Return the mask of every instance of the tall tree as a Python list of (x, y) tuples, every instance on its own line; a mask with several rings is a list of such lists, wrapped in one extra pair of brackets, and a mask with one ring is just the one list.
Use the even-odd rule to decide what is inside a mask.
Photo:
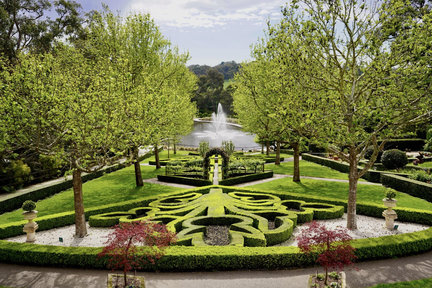
[[(315, 136), (332, 152), (350, 164), (347, 229), (356, 229), (356, 196), (358, 179), (365, 174), (372, 165), (387, 139), (405, 126), (425, 120), (431, 116), (431, 76), (430, 63), (431, 17), (430, 13), (425, 14), (420, 22), (410, 18), (408, 29), (399, 31), (397, 38), (390, 38), (385, 32), (385, 15), (393, 15), (395, 10), (410, 4), (406, 1), (393, 1), (395, 5), (369, 6), (368, 3), (346, 0), (330, 1), (306, 0), (293, 3), (283, 9), (283, 18), (273, 36), (287, 47), (286, 52), (296, 64), (292, 69), (294, 78), (307, 93), (308, 101), (313, 109), (308, 113), (314, 113), (317, 117), (312, 117), (315, 128)], [(374, 148), (374, 152), (368, 164), (358, 169), (359, 162), (371, 144)]]
[[(49, 51), (52, 47), (53, 42), (63, 37), (76, 38), (82, 36), (82, 24), (83, 20), (80, 15), (80, 5), (74, 1), (64, 0), (53, 1), (45, 0), (30, 1), (28, 0), (5, 0), (0, 2), (0, 53), (7, 57), (9, 61), (14, 62), (19, 52), (29, 50), (40, 53)], [(55, 14), (55, 18), (53, 19), (47, 15), (54, 6)]]
[(68, 163), (73, 175), (73, 184), (75, 215), (76, 233), (77, 237), (84, 237), (87, 233), (84, 210), (81, 173), (97, 171), (110, 162), (112, 154), (125, 149), (124, 143), (120, 141), (122, 132), (120, 128), (122, 123), (122, 113), (116, 108), (120, 105), (119, 98), (119, 86), (121, 74), (111, 68), (110, 62), (98, 57), (92, 59), (86, 58), (79, 50), (65, 46), (56, 49), (54, 54), (21, 54), (19, 63), (15, 68), (6, 84), (10, 87), (9, 93), (2, 96), (6, 104), (7, 117), (2, 117), (1, 122), (10, 124), (8, 126), (11, 143), (26, 146), (36, 150), (43, 154), (64, 159)]

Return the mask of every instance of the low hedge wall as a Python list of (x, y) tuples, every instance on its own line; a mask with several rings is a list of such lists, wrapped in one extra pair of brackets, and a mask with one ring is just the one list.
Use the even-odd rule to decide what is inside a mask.
[[(8, 199), (0, 201), (0, 214), (18, 209), (21, 207), (23, 202), (27, 200), (37, 201), (46, 198), (73, 187), (72, 179), (62, 182), (58, 183), (45, 187), (40, 188), (21, 195), (18, 195)], [(92, 173), (82, 175), (82, 183), (98, 178), (102, 176), (119, 170), (128, 166), (127, 164), (117, 164)], [(149, 152), (139, 158), (140, 161), (153, 155), (153, 152)]]
[(219, 184), (222, 185), (229, 186), (244, 183), (273, 177), (273, 171), (264, 171), (266, 172), (252, 174), (248, 175), (234, 177), (226, 179), (219, 181)]
[[(156, 266), (145, 266), (142, 270), (175, 271), (202, 271), (246, 269), (284, 269), (314, 265), (316, 259), (299, 252), (298, 247), (235, 247), (231, 246), (191, 247), (173, 246), (166, 249), (166, 254), (158, 261)], [(107, 258), (98, 258), (97, 254), (101, 252), (101, 248), (80, 247), (64, 247), (18, 243), (0, 240), (0, 262), (9, 263), (67, 267), (95, 268), (104, 269), (107, 262)], [(432, 228), (417, 232), (376, 238), (352, 240), (352, 245), (356, 248), (355, 253), (359, 261), (398, 257), (424, 252), (432, 249)], [(396, 209), (400, 221), (409, 221), (432, 225), (432, 212), (426, 211), (402, 208)], [(121, 207), (131, 207), (138, 204), (140, 205), (155, 199), (149, 197), (141, 199), (90, 209), (85, 213), (89, 216), (91, 211), (105, 212), (117, 210)], [(279, 193), (268, 191), (259, 191), (277, 195), (283, 199), (294, 198), (308, 200), (312, 199), (321, 203), (347, 204), (342, 200), (310, 196), (306, 197), (290, 193)], [(376, 216), (384, 211), (384, 206), (367, 203), (358, 203), (358, 214)], [(22, 234), (22, 226), (24, 222), (9, 223), (8, 231), (15, 231), (14, 235)], [(58, 227), (58, 219), (61, 214), (44, 217), (54, 226)], [(227, 191), (256, 191), (251, 189), (217, 186)], [(195, 191), (205, 192), (210, 187), (204, 187), (170, 194), (180, 194)], [(0, 231), (0, 237), (5, 238), (11, 236), (4, 233), (7, 229), (3, 226)], [(73, 216), (67, 221), (69, 225), (73, 223)], [(38, 224), (43, 217), (37, 219)], [(141, 253), (144, 248), (139, 248)]]
[[(320, 156), (303, 153), (302, 155), (302, 159), (308, 161), (316, 163), (333, 169), (343, 173), (349, 173), (349, 164), (341, 162), (337, 160), (330, 159)], [(362, 177), (364, 179), (371, 182), (377, 183), (381, 183), (381, 177), (383, 174), (404, 175), (408, 175), (404, 173), (396, 173), (385, 171), (368, 170)], [(358, 168), (359, 170), (362, 168)]]
[(158, 180), (160, 181), (172, 183), (183, 184), (187, 185), (198, 186), (198, 187), (211, 185), (213, 183), (209, 180), (195, 178), (170, 175), (157, 175)]
[(383, 174), (381, 178), (381, 182), (384, 186), (389, 187), (416, 197), (424, 199), (432, 203), (432, 184), (430, 184), (423, 182), (396, 175), (387, 174)]

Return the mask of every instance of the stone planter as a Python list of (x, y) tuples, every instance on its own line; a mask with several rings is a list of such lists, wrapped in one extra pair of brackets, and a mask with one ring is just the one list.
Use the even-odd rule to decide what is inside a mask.
[[(124, 286), (124, 278), (123, 274), (108, 274), (107, 288), (115, 288), (119, 287), (123, 288)], [(128, 286), (127, 287), (141, 288), (145, 288), (145, 278), (142, 276), (127, 275)], [(134, 286), (130, 286), (128, 285), (133, 285)]]
[(387, 229), (392, 230), (394, 229), (394, 220), (397, 219), (397, 213), (391, 208), (394, 208), (396, 206), (397, 200), (394, 199), (390, 200), (388, 198), (384, 198), (383, 201), (384, 205), (388, 208), (387, 209), (383, 211), (382, 215), (385, 219), (386, 220), (386, 224), (385, 225)]
[[(331, 288), (330, 283), (338, 281), (338, 285), (340, 285), (335, 287), (342, 288), (346, 288), (346, 276), (345, 272), (339, 272), (340, 278), (339, 280), (336, 280), (329, 277), (328, 282), (328, 284)], [(312, 274), (314, 275), (310, 275), (307, 288), (312, 288), (319, 287), (321, 286), (315, 285), (315, 282), (316, 274)], [(324, 280), (323, 279), (322, 282), (323, 284), (324, 282)], [(324, 287), (324, 284), (323, 285), (322, 287)]]
[(38, 211), (34, 210), (31, 211), (23, 212), (24, 219), (28, 220), (28, 223), (25, 224), (23, 228), (23, 231), (27, 233), (27, 237), (26, 242), (33, 243), (35, 240), (35, 232), (38, 228), (38, 224), (32, 220), (37, 217), (37, 215)]

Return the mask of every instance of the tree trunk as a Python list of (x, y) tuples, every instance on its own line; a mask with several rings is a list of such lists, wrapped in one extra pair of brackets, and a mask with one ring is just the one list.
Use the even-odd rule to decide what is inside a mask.
[(276, 154), (275, 165), (280, 165), (280, 143), (278, 140), (276, 143), (277, 147), (276, 150)]
[(269, 156), (270, 152), (270, 143), (267, 139), (266, 144), (266, 155)]
[(74, 196), (75, 218), (75, 235), (80, 238), (87, 236), (87, 231), (84, 210), (83, 197), (82, 186), (81, 171), (75, 168), (73, 171), (73, 188)]
[(294, 169), (293, 182), (300, 182), (300, 169), (299, 164), (300, 150), (300, 146), (298, 142), (295, 142), (290, 145), (293, 147), (294, 153)]
[(359, 177), (358, 176), (357, 158), (356, 157), (355, 147), (351, 146), (349, 149), (349, 156), (350, 164), (349, 162), (350, 167), (349, 172), (349, 193), (348, 197), (347, 216), (347, 228), (350, 230), (357, 230), (356, 213), (356, 201), (357, 185)]
[(264, 143), (262, 143), (261, 146), (261, 154), (264, 154)]
[(158, 145), (154, 145), (155, 163), (156, 161), (156, 169), (160, 169), (161, 167), (159, 159), (159, 156)]
[(173, 152), (175, 155), (177, 151), (176, 144), (175, 142), (173, 145)]
[(170, 143), (168, 140), (167, 144), (168, 156), (168, 160), (170, 157)]
[(138, 147), (134, 147), (132, 148), (133, 150), (134, 164), (135, 172), (136, 186), (143, 186), (143, 182), (141, 170), (139, 159), (139, 151)]

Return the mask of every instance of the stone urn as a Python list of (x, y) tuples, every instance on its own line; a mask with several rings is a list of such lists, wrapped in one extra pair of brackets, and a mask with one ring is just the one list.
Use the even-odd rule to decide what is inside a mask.
[(37, 215), (38, 211), (34, 210), (30, 210), (32, 211), (27, 211), (22, 213), (24, 217), (24, 219), (28, 220), (28, 223), (25, 224), (23, 228), (23, 231), (27, 233), (27, 237), (26, 242), (33, 243), (35, 240), (35, 232), (38, 228), (38, 224), (32, 220), (37, 217)]
[(394, 220), (397, 219), (397, 213), (391, 208), (394, 208), (396, 206), (397, 200), (393, 199), (385, 198), (383, 200), (384, 205), (388, 208), (387, 209), (383, 211), (382, 215), (385, 219), (386, 221), (386, 228), (390, 230), (393, 230), (394, 228)]

